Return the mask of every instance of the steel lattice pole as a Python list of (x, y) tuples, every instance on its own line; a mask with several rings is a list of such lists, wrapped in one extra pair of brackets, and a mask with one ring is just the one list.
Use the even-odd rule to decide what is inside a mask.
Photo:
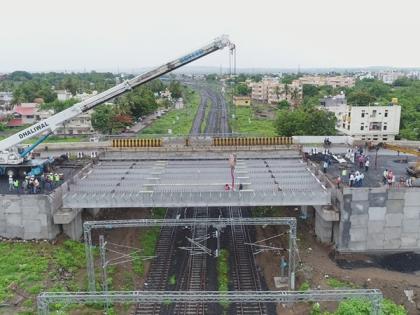
[(84, 233), (85, 249), (87, 265), (88, 283), (88, 290), (92, 292), (96, 292), (95, 275), (94, 266), (94, 262), (92, 250), (91, 228), (85, 222), (84, 227)]

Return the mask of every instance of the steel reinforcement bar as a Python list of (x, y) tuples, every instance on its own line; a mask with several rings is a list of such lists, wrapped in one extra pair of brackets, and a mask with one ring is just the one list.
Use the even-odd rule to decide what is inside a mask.
[(53, 303), (63, 303), (68, 304), (75, 303), (79, 304), (92, 303), (179, 303), (186, 302), (195, 303), (199, 302), (206, 303), (215, 303), (222, 300), (234, 303), (247, 303), (251, 302), (258, 303), (287, 303), (308, 302), (339, 301), (349, 299), (369, 299), (372, 303), (372, 314), (379, 315), (383, 296), (380, 290), (374, 289), (361, 289), (359, 290), (326, 290), (292, 291), (229, 291), (225, 292), (213, 291), (111, 291), (107, 293), (97, 292), (46, 292), (42, 293), (37, 296), (37, 306), (39, 315), (45, 315), (49, 314), (49, 305)]

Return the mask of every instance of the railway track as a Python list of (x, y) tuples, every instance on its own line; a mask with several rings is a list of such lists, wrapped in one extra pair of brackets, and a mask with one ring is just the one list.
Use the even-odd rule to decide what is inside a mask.
[[(257, 291), (262, 290), (261, 285), (261, 281), (256, 268), (256, 265), (253, 254), (250, 247), (244, 244), (251, 241), (251, 240), (247, 226), (236, 226), (231, 226), (231, 232), (229, 242), (231, 257), (231, 269), (230, 273), (232, 277), (232, 283), (234, 291)], [(264, 315), (268, 314), (267, 306), (262, 303), (233, 303), (230, 314), (251, 315)], [(242, 217), (242, 212), (240, 208), (233, 207), (228, 209), (228, 214), (230, 218), (238, 218)]]
[(208, 106), (208, 96), (207, 92), (203, 89), (199, 89), (200, 95), (200, 104), (193, 122), (193, 124), (189, 135), (196, 136), (201, 134), (201, 126), (204, 120), (207, 106)]
[[(143, 290), (147, 291), (149, 290), (153, 291), (158, 290), (165, 290), (168, 282), (171, 258), (175, 247), (174, 237), (177, 229), (176, 227), (161, 227), (158, 241), (156, 245), (155, 255), (156, 255), (151, 264)], [(157, 303), (149, 304), (142, 304), (137, 305), (135, 310), (134, 315), (154, 315), (160, 314), (162, 304)], [(168, 210), (164, 218), (173, 218), (172, 211)]]
[[(195, 291), (201, 291), (206, 290), (207, 276), (206, 278), (207, 264), (207, 253), (205, 252), (197, 246), (192, 245), (191, 248), (186, 265), (185, 271), (182, 276), (178, 290)], [(207, 305), (204, 303), (179, 303), (175, 305), (174, 314), (179, 315), (203, 315), (207, 314)], [(191, 236), (192, 239), (207, 248), (207, 227), (203, 226), (193, 226)], [(209, 213), (207, 208), (195, 208), (193, 216), (196, 219), (209, 217)]]

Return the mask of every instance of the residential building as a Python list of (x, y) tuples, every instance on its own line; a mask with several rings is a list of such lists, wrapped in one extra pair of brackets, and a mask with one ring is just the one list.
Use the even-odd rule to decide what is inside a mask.
[(57, 94), (57, 99), (60, 101), (65, 101), (70, 99), (74, 97), (73, 96), (69, 91), (65, 90), (58, 90), (54, 92)]
[(22, 103), (19, 105), (15, 105), (12, 111), (12, 114), (13, 118), (9, 121), (7, 125), (10, 127), (18, 127), (23, 125), (32, 124), (39, 120), (38, 108), (38, 104), (36, 103)]
[(399, 78), (406, 76), (406, 74), (402, 72), (392, 71), (388, 71), (386, 72), (382, 72), (378, 73), (378, 79), (382, 80), (384, 83), (388, 84), (392, 84)]
[(269, 78), (265, 78), (259, 82), (251, 82), (247, 84), (252, 90), (251, 94), (251, 98), (258, 101), (271, 104), (276, 104), (282, 100), (286, 100), (293, 103), (299, 102), (302, 98), (302, 86), (298, 80), (293, 81), (292, 83), (287, 85), (279, 82), (277, 78), (275, 79)]
[(82, 113), (66, 122), (64, 126), (59, 128), (53, 133), (60, 135), (89, 135), (94, 133), (94, 130), (91, 123), (91, 115), (93, 111), (91, 110), (86, 112)]
[(250, 106), (251, 104), (251, 98), (248, 96), (233, 96), (233, 102), (235, 106)]
[(95, 90), (90, 93), (82, 92), (84, 93), (78, 93), (72, 98), (76, 99), (80, 101), (84, 101), (88, 99), (93, 96), (97, 95), (99, 93)]
[(354, 77), (342, 76), (305, 76), (298, 79), (299, 80), (301, 85), (307, 84), (309, 85), (322, 86), (329, 85), (327, 86), (332, 86), (333, 88), (342, 87), (353, 87), (355, 84), (356, 80)]
[(399, 132), (400, 125), (401, 107), (397, 105), (397, 101), (395, 98), (389, 106), (381, 106), (377, 105), (373, 106), (353, 106), (345, 104), (338, 104), (335, 106), (320, 106), (323, 108), (334, 113), (337, 118), (337, 123), (336, 128), (339, 132), (353, 137), (360, 140), (372, 141), (384, 141), (393, 140)]
[(164, 99), (166, 99), (170, 101), (172, 100), (171, 93), (169, 90), (170, 89), (165, 89), (165, 90), (160, 92), (160, 97)]
[(183, 109), (184, 107), (184, 105), (183, 98), (179, 98), (175, 101), (174, 105), (175, 109)]
[(11, 104), (13, 97), (13, 93), (11, 92), (2, 92), (4, 91), (0, 92), (0, 109), (6, 110), (7, 109), (11, 106)]
[(329, 108), (330, 107), (335, 107), (340, 106), (347, 105), (347, 100), (345, 95), (342, 91), (340, 94), (333, 96), (325, 96), (324, 98), (320, 99), (320, 105), (323, 107)]

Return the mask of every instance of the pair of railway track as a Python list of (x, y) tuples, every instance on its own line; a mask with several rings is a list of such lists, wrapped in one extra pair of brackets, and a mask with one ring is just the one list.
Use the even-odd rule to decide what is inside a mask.
[[(252, 250), (246, 243), (252, 242), (248, 228), (241, 225), (231, 226), (231, 232), (229, 236), (231, 263), (232, 286), (235, 291), (258, 291), (262, 290), (261, 284), (261, 280), (257, 271), (256, 264)], [(267, 306), (262, 303), (233, 303), (231, 313), (245, 315), (257, 314), (262, 315), (268, 314)], [(242, 212), (240, 208), (232, 207), (228, 209), (228, 216), (232, 219), (242, 217)]]

